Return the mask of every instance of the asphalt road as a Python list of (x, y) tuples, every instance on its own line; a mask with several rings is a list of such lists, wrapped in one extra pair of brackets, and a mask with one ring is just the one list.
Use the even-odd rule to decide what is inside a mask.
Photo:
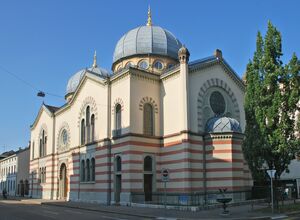
[(64, 207), (50, 206), (34, 204), (25, 204), (19, 201), (12, 201), (9, 200), (5, 201), (0, 201), (0, 220), (54, 220), (52, 219), (59, 220), (119, 220), (140, 220), (143, 218), (130, 216), (119, 214), (114, 214), (83, 210), (79, 209), (69, 208)]

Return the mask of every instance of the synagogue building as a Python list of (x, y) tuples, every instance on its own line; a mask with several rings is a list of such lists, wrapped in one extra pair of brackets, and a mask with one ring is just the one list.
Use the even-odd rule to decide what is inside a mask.
[(75, 201), (88, 201), (109, 204), (128, 204), (135, 194), (143, 195), (142, 200), (146, 202), (154, 200), (153, 194), (165, 192), (161, 176), (161, 169), (168, 169), (169, 175), (166, 189), (168, 193), (188, 194), (197, 192), (204, 193), (215, 192), (224, 187), (229, 191), (248, 191), (252, 185), (252, 179), (241, 148), (244, 137), (245, 115), (243, 106), (245, 89), (244, 83), (226, 61), (218, 49), (211, 56), (191, 61), (189, 51), (173, 33), (152, 23), (150, 10), (146, 25), (135, 28), (124, 34), (116, 44), (110, 72), (98, 66), (96, 54), (90, 68), (80, 70), (71, 77), (66, 85), (65, 104), (59, 107), (42, 104), (37, 116), (31, 127), (30, 171), (30, 195), (35, 198), (54, 199), (63, 199)]

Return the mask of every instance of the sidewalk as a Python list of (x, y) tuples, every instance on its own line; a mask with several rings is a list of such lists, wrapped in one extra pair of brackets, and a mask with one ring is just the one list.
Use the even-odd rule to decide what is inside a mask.
[(215, 209), (205, 210), (195, 212), (187, 211), (182, 211), (169, 209), (153, 208), (134, 207), (126, 206), (107, 206), (98, 204), (77, 202), (66, 202), (62, 201), (58, 202), (53, 201), (49, 202), (43, 202), (40, 204), (45, 205), (60, 206), (65, 207), (95, 211), (110, 213), (115, 213), (138, 217), (142, 218), (157, 219), (221, 219), (237, 219), (241, 220), (246, 219), (272, 219), (271, 217), (278, 219), (282, 218), (287, 216), (280, 214), (263, 213), (258, 210), (268, 206), (268, 204), (263, 204), (255, 205), (252, 210), (251, 205), (246, 205), (233, 207), (229, 207), (230, 215), (226, 216), (222, 216), (219, 214), (223, 211), (219, 208)]
[[(250, 204), (245, 205), (230, 207), (228, 209), (231, 215), (225, 216), (220, 215), (223, 209), (217, 208), (193, 212), (191, 211), (182, 211), (173, 209), (151, 208), (127, 206), (109, 206), (103, 205), (96, 203), (74, 202), (70, 202), (54, 200), (36, 199), (24, 198), (18, 197), (10, 198), (10, 200), (16, 200), (22, 202), (23, 204), (38, 205), (43, 205), (65, 207), (93, 211), (116, 214), (121, 214), (129, 216), (151, 219), (158, 219), (162, 220), (165, 219), (172, 220), (179, 219), (177, 220), (185, 219), (189, 220), (196, 219), (232, 219), (236, 220), (257, 219), (263, 220), (264, 219), (284, 219), (288, 216), (284, 214), (274, 214), (266, 212), (262, 212), (261, 209), (268, 207), (267, 203), (256, 204), (252, 207)], [(300, 216), (300, 212), (294, 212), (289, 214), (287, 215)]]

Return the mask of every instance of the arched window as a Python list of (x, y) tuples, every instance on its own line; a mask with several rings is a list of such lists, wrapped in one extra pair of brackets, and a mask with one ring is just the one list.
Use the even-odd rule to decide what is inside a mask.
[(39, 140), (39, 156), (42, 157), (46, 155), (47, 139), (46, 133), (45, 130), (42, 130), (42, 131), (39, 138), (40, 142)]
[(95, 181), (95, 158), (92, 158), (91, 161), (91, 181)]
[(81, 121), (81, 143), (82, 145), (85, 144), (85, 121), (83, 118)]
[(119, 104), (117, 104), (115, 108), (115, 112), (116, 114), (115, 119), (116, 125), (115, 123), (116, 133), (117, 136), (121, 135), (121, 105)]
[(94, 114), (92, 114), (91, 119), (91, 141), (95, 141), (95, 118)]
[(116, 172), (121, 172), (122, 168), (121, 157), (119, 156), (118, 155), (115, 159), (115, 164)]
[(141, 69), (148, 69), (149, 65), (149, 63), (145, 60), (141, 60), (138, 65)]
[(43, 150), (43, 156), (47, 155), (46, 154), (47, 144), (47, 136), (44, 136)]
[(90, 161), (88, 158), (86, 161), (86, 175), (87, 179), (85, 180), (90, 181)]
[(90, 135), (90, 106), (87, 106), (86, 111), (86, 121), (87, 135), (86, 134), (87, 138), (87, 143), (91, 142), (90, 141), (91, 136)]
[(150, 171), (151, 173), (152, 169), (152, 157), (150, 156), (146, 156), (144, 159), (144, 171)]
[(162, 68), (164, 67), (162, 62), (158, 60), (156, 61), (155, 61), (154, 65), (153, 65), (155, 69), (160, 70), (164, 69)]
[(42, 138), (40, 138), (39, 149), (39, 156), (42, 157)]
[(32, 155), (32, 159), (34, 159), (34, 149), (35, 148), (34, 144), (35, 146), (34, 141), (32, 141), (31, 148)]
[(144, 106), (144, 134), (147, 135), (154, 135), (154, 128), (153, 124), (154, 126), (153, 108), (151, 104), (147, 103)]
[(44, 152), (45, 138), (45, 132), (43, 129), (42, 134), (42, 156), (44, 156)]
[(81, 182), (84, 182), (85, 180), (85, 162), (83, 159), (81, 162)]

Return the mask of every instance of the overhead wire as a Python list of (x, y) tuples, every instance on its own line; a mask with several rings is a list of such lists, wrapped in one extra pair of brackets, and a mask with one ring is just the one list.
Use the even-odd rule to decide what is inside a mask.
[[(43, 93), (53, 97), (59, 98), (65, 100), (65, 97), (61, 95), (59, 95), (46, 91), (39, 89), (31, 83), (18, 76), (16, 73), (14, 73), (6, 68), (0, 64), (0, 69), (4, 72), (12, 76), (16, 79), (29, 87), (37, 92), (43, 92)], [(108, 107), (108, 105), (102, 104), (97, 104), (95, 105), (106, 107)], [(82, 100), (77, 99), (77, 101), (84, 103), (84, 101)]]

